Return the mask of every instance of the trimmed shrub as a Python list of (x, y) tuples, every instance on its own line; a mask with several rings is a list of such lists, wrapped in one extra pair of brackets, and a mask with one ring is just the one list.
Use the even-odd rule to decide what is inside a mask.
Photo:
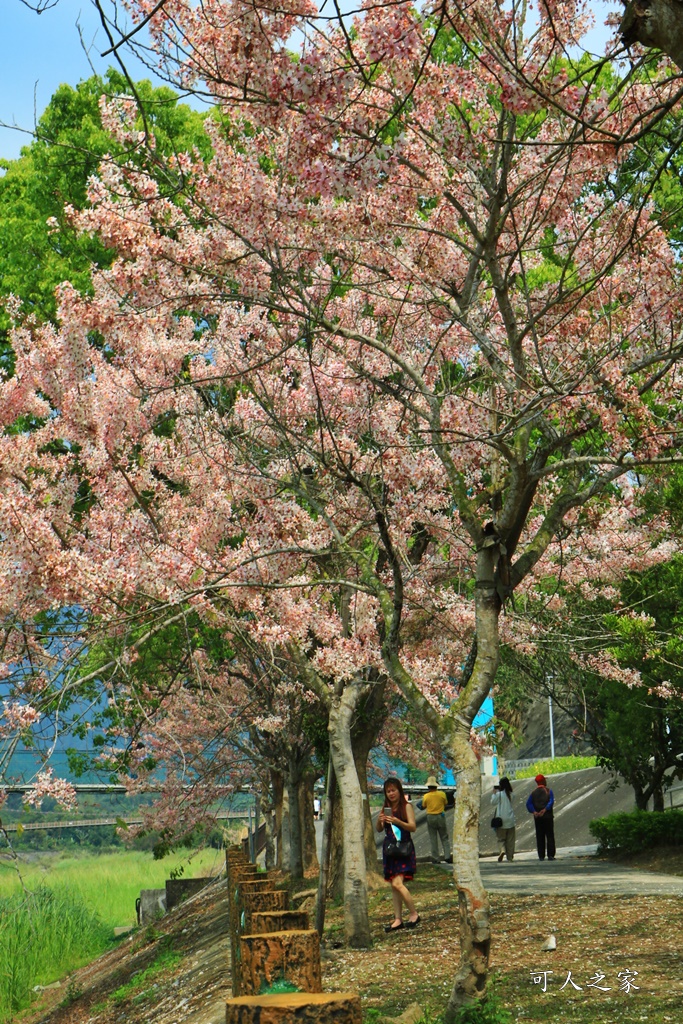
[(534, 778), (537, 774), (552, 775), (588, 768), (596, 767), (598, 763), (596, 756), (581, 756), (570, 755), (551, 759), (540, 760), (528, 767), (518, 770), (515, 775), (515, 779)]
[(589, 827), (591, 833), (599, 843), (598, 853), (617, 852), (635, 853), (640, 850), (663, 846), (683, 846), (683, 810), (670, 810), (662, 812), (635, 811), (630, 813), (616, 813), (590, 822)]

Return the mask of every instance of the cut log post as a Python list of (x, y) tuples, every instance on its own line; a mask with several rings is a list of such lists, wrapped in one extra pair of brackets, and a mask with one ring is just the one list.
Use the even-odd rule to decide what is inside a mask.
[[(242, 848), (237, 846), (233, 846), (226, 848), (226, 867), (229, 868), (230, 864), (250, 864), (249, 860), (244, 854)], [(252, 867), (256, 867), (255, 865), (251, 865)]]
[[(231, 926), (230, 933), (232, 988), (233, 996), (241, 995), (241, 975), (240, 962), (241, 958), (240, 937), (246, 930), (247, 903), (255, 894), (267, 891), (273, 886), (269, 880), (267, 873), (261, 873), (257, 878), (239, 879), (231, 888), (229, 892), (229, 906)], [(275, 909), (288, 909), (284, 907)], [(263, 907), (258, 909), (268, 909)]]
[(310, 926), (308, 913), (304, 911), (282, 910), (280, 911), (252, 911), (250, 916), (252, 934), (264, 934), (272, 932), (298, 930), (308, 930)]
[(318, 993), (322, 991), (320, 950), (318, 932), (313, 929), (305, 931), (285, 931), (261, 934), (242, 935), (240, 939), (241, 966), (240, 995), (259, 995), (274, 984), (283, 982), (303, 992)]
[(270, 912), (287, 911), (289, 907), (289, 890), (271, 890), (266, 890), (247, 893), (242, 896), (242, 904), (244, 909), (242, 933), (253, 933), (252, 918), (253, 912)]
[(230, 918), (231, 922), (236, 923), (237, 908), (240, 901), (239, 897), (240, 887), (243, 882), (252, 881), (260, 881), (253, 872), (245, 872), (245, 865), (229, 865), (227, 876), (228, 900)]
[(272, 884), (265, 873), (261, 878), (240, 878), (231, 881), (228, 893), (229, 909), (233, 929), (243, 930), (244, 923), (242, 919), (245, 909), (245, 903), (254, 893), (258, 893), (272, 889)]
[(262, 891), (265, 889), (272, 889), (273, 885), (272, 881), (270, 881), (267, 873), (263, 872), (256, 876), (250, 877), (242, 877), (238, 879), (237, 884), (241, 894), (245, 894), (258, 891)]
[(360, 998), (353, 992), (319, 994), (303, 993), (243, 997), (229, 1000), (226, 1004), (226, 1024), (362, 1024), (362, 1016)]
[(242, 874), (248, 866), (250, 870), (254, 866), (245, 864), (235, 860), (231, 861), (226, 860), (227, 870), (228, 905), (229, 914), (231, 925), (231, 932), (239, 927), (240, 901), (240, 884), (244, 881), (254, 879), (251, 870), (246, 874)]
[(227, 869), (227, 873), (231, 880), (235, 881), (244, 879), (257, 878), (259, 874), (258, 868), (254, 865), (237, 861), (228, 862)]

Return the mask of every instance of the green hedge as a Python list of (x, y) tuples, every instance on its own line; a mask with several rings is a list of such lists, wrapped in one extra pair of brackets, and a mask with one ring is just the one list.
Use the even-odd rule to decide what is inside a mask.
[(673, 846), (683, 846), (683, 810), (673, 810), (661, 812), (636, 811), (631, 813), (616, 813), (590, 822), (589, 827), (591, 833), (599, 843), (598, 853), (616, 852), (614, 851), (633, 853), (662, 845)]
[(538, 774), (553, 775), (597, 766), (597, 758), (593, 756), (581, 756), (569, 755), (552, 759), (539, 760), (529, 767), (521, 769), (515, 773), (515, 779), (533, 778)]

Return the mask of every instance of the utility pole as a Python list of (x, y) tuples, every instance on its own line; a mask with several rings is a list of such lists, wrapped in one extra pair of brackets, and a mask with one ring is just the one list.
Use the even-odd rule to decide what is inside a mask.
[(552, 697), (550, 694), (548, 700), (549, 717), (550, 735), (551, 759), (555, 758), (554, 728), (553, 723)]

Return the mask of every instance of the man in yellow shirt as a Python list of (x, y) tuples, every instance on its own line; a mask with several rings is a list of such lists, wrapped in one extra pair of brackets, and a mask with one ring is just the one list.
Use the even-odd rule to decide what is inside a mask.
[(446, 794), (438, 789), (437, 779), (431, 775), (427, 780), (428, 791), (419, 802), (418, 806), (423, 808), (427, 813), (427, 822), (430, 841), (432, 863), (439, 863), (441, 859), (439, 855), (439, 839), (443, 847), (443, 857), (448, 863), (452, 863), (452, 855), (449, 842), (445, 814), (445, 809), (447, 805), (447, 799)]

